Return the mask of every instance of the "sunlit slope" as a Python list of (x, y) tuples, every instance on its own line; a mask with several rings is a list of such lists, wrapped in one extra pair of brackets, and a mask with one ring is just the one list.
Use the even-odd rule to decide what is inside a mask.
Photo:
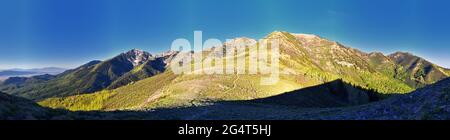
[[(346, 47), (336, 42), (327, 40), (314, 35), (298, 34), (293, 34), (285, 32), (274, 32), (267, 37), (270, 38), (277, 38), (282, 39), (280, 49), (285, 56), (281, 58), (280, 62), (286, 65), (286, 68), (295, 70), (297, 75), (301, 75), (321, 79), (322, 83), (331, 81), (340, 78), (347, 82), (369, 89), (373, 89), (381, 93), (406, 93), (411, 91), (414, 89), (398, 79), (384, 71), (381, 71), (385, 69), (377, 69), (377, 65), (370, 62), (369, 54), (360, 51), (355, 49)], [(386, 65), (386, 69), (390, 69)]]

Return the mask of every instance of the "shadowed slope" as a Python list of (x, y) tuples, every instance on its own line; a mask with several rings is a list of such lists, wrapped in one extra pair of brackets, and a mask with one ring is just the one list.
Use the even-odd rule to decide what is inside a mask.
[(256, 103), (286, 105), (300, 107), (310, 107), (314, 108), (321, 107), (332, 107), (351, 106), (365, 104), (370, 102), (379, 100), (381, 94), (377, 93), (373, 91), (366, 90), (359, 87), (353, 86), (339, 79), (334, 81), (315, 86), (297, 90), (285, 93), (275, 96), (265, 98), (252, 100)]
[(48, 114), (48, 110), (40, 106), (33, 102), (19, 97), (16, 97), (3, 93), (0, 92), (0, 120), (11, 119), (44, 119)]

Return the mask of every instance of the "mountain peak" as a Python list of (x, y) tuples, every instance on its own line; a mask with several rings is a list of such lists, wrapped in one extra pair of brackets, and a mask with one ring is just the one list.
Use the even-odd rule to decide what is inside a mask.
[(133, 66), (136, 66), (142, 64), (150, 58), (153, 57), (150, 53), (137, 49), (133, 49), (129, 51), (122, 54), (122, 55), (126, 57), (127, 60), (133, 64)]
[(127, 54), (139, 54), (137, 55), (141, 54), (148, 53), (144, 51), (139, 49), (132, 49), (124, 53)]
[(398, 52), (396, 52), (390, 55), (414, 55), (412, 53), (408, 52), (396, 51)]
[(408, 52), (403, 52), (400, 51), (396, 52), (392, 54), (389, 55), (390, 58), (397, 59), (412, 59), (410, 58), (423, 59), (419, 57), (412, 54)]

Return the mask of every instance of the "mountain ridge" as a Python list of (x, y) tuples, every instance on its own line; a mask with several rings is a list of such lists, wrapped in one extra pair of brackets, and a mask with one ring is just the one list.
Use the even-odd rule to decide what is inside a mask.
[[(48, 97), (67, 96), (85, 93), (89, 93), (104, 89), (110, 86), (114, 81), (135, 68), (143, 64), (153, 58), (153, 57), (150, 53), (135, 49), (122, 53), (110, 59), (103, 61), (94, 60), (74, 69), (68, 70), (58, 75), (54, 78), (40, 83), (26, 85), (15, 88), (11, 88), (11, 85), (4, 85), (0, 87), (1, 90), (11, 94), (20, 96), (35, 100), (40, 100)], [(160, 68), (150, 73), (144, 73), (147, 74), (155, 74)], [(121, 83), (116, 85), (126, 84), (128, 83)], [(130, 80), (125, 82), (131, 82)], [(6, 90), (5, 87), (9, 87)]]

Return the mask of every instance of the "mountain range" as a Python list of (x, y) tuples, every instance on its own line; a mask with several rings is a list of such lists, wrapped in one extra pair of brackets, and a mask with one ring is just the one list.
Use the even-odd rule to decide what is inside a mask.
[[(56, 97), (72, 95), (95, 92), (103, 89), (112, 88), (128, 84), (128, 83), (148, 77), (164, 71), (165, 59), (166, 56), (157, 57), (143, 51), (135, 49), (117, 56), (108, 60), (102, 61), (94, 60), (74, 69), (68, 70), (60, 74), (53, 76), (48, 76), (46, 79), (35, 77), (24, 78), (20, 80), (16, 78), (11, 78), (4, 81), (0, 89), (5, 92), (35, 100), (38, 100), (50, 97)], [(39, 79), (40, 82), (28, 82), (31, 81), (37, 81), (33, 79)]]
[[(172, 51), (154, 55), (147, 52), (135, 49), (123, 53), (104, 61), (91, 61), (77, 68), (55, 75), (44, 75), (21, 78), (8, 78), (0, 84), (0, 91), (38, 102), (39, 105), (56, 109), (65, 109), (73, 111), (106, 111), (113, 113), (123, 111), (143, 112), (151, 114), (150, 110), (158, 110), (164, 114), (176, 110), (181, 112), (193, 109), (201, 117), (189, 117), (180, 119), (192, 119), (203, 118), (202, 114), (210, 114), (208, 110), (218, 111), (215, 107), (236, 108), (262, 110), (258, 107), (265, 106), (276, 113), (277, 108), (286, 113), (284, 117), (289, 118), (302, 114), (303, 110), (315, 114), (319, 111), (332, 111), (336, 108), (354, 113), (354, 110), (345, 110), (349, 108), (357, 108), (372, 104), (381, 104), (387, 100), (403, 100), (397, 96), (403, 97), (412, 94), (418, 89), (435, 89), (428, 86), (449, 77), (450, 70), (439, 66), (412, 54), (404, 52), (397, 52), (388, 56), (378, 52), (368, 53), (345, 46), (337, 42), (328, 40), (316, 35), (291, 33), (276, 31), (261, 39), (279, 39), (280, 45), (280, 81), (274, 85), (259, 85), (262, 74), (253, 75), (247, 74), (205, 75), (175, 74), (168, 68), (174, 57), (189, 57), (201, 53), (205, 56), (216, 55), (210, 50), (234, 47), (242, 42), (246, 48), (258, 47), (257, 40), (243, 37), (226, 42), (222, 45), (199, 52), (184, 53)], [(248, 51), (235, 56), (249, 58)], [(175, 108), (185, 108), (180, 111)], [(291, 112), (299, 112), (297, 115)], [(258, 103), (256, 107), (251, 106)]]

